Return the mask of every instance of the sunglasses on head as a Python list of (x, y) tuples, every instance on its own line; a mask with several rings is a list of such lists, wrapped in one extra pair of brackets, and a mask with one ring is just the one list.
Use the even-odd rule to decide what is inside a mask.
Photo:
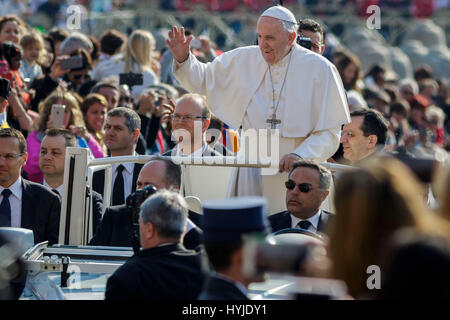
[(307, 193), (314, 188), (309, 184), (307, 183), (302, 183), (298, 184), (298, 185), (292, 180), (289, 180), (285, 182), (285, 185), (288, 190), (292, 190), (294, 189), (296, 185), (298, 186), (299, 191), (303, 193)]

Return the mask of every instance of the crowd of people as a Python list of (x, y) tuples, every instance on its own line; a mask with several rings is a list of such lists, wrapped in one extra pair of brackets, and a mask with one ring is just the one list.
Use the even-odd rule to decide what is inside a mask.
[[(5, 14), (0, 20), (0, 226), (33, 229), (36, 243), (48, 240), (50, 245), (58, 242), (66, 147), (88, 148), (90, 159), (145, 154), (159, 156), (144, 165), (135, 163), (112, 164), (111, 203), (104, 203), (105, 170), (94, 172), (92, 183), (94, 245), (133, 246), (135, 228), (126, 201), (134, 192), (150, 185), (158, 189), (141, 206), (139, 221), (140, 250), (108, 280), (105, 297), (109, 299), (246, 299), (250, 282), (242, 270), (243, 235), (250, 232), (269, 233), (291, 228), (301, 230), (324, 241), (328, 251), (327, 259), (310, 272), (315, 275), (341, 279), (347, 284), (349, 296), (356, 298), (450, 297), (448, 271), (450, 258), (449, 185), (448, 152), (450, 148), (450, 92), (446, 79), (436, 79), (427, 65), (415, 70), (413, 79), (392, 80), (384, 66), (375, 65), (363, 76), (358, 58), (346, 49), (333, 50), (330, 61), (322, 56), (327, 46), (321, 25), (310, 19), (297, 20), (287, 8), (275, 6), (264, 11), (257, 23), (257, 45), (223, 52), (205, 36), (195, 36), (191, 30), (173, 27), (161, 52), (156, 51), (154, 35), (148, 30), (134, 30), (128, 36), (116, 30), (106, 30), (98, 40), (91, 35), (54, 28), (44, 33), (31, 28), (18, 15)], [(229, 203), (204, 203), (203, 215), (189, 210), (181, 194), (181, 168), (167, 156), (216, 157), (234, 155), (240, 150), (239, 132), (254, 128), (280, 132), (279, 171), (268, 176), (253, 168), (236, 168), (232, 173)], [(382, 290), (370, 291), (366, 285), (366, 267), (378, 265), (383, 271)], [(359, 169), (334, 174), (319, 164), (324, 161), (350, 165)], [(333, 213), (321, 209), (334, 180), (336, 184)], [(416, 289), (408, 290), (408, 277), (422, 278)], [(423, 261), (420, 272), (411, 266), (417, 260)], [(260, 197), (258, 201), (239, 201), (246, 196)], [(410, 268), (400, 277), (402, 267)]]

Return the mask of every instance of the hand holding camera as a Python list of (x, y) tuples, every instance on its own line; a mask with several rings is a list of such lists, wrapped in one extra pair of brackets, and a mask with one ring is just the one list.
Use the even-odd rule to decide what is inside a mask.
[(133, 225), (135, 226), (139, 225), (139, 217), (140, 207), (141, 205), (148, 197), (157, 192), (157, 190), (154, 186), (150, 185), (148, 185), (143, 188), (138, 190), (137, 190), (128, 196), (126, 200), (126, 204), (127, 208), (131, 211), (131, 220)]
[(70, 72), (70, 69), (64, 69), (61, 65), (61, 61), (62, 61), (68, 58), (68, 56), (59, 56), (61, 57), (57, 57), (51, 68), (50, 76), (52, 80), (56, 81), (57, 79)]

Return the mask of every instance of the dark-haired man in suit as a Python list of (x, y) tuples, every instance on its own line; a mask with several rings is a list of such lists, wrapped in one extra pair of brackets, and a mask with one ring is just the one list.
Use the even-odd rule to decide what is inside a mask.
[[(137, 141), (139, 136), (141, 125), (140, 117), (135, 111), (128, 108), (118, 107), (108, 112), (105, 128), (105, 144), (111, 153), (111, 157), (137, 155), (135, 151)], [(118, 205), (125, 204), (125, 200), (130, 194), (136, 190), (136, 184), (137, 178), (142, 167), (142, 164), (134, 163), (117, 163), (112, 165), (112, 190), (111, 205)], [(101, 194), (103, 197), (105, 176), (105, 170), (94, 172), (92, 186), (93, 190)]]
[(328, 225), (333, 216), (331, 213), (320, 209), (322, 203), (329, 193), (331, 178), (330, 172), (322, 166), (311, 161), (303, 160), (296, 161), (293, 167), (289, 174), (286, 184), (286, 206), (288, 210), (270, 216), (269, 219), (273, 232), (288, 228), (299, 228), (317, 234), (326, 234)]
[[(41, 143), (39, 158), (39, 165), (40, 169), (44, 175), (44, 179), (42, 184), (49, 188), (59, 196), (60, 203), (62, 199), (64, 191), (64, 186), (63, 182), (64, 178), (64, 172), (66, 152), (66, 147), (76, 147), (76, 138), (70, 130), (58, 128), (53, 128), (46, 131)], [(92, 200), (93, 232), (95, 233), (101, 220), (103, 209), (103, 200), (100, 194), (94, 191), (92, 193)]]
[(58, 242), (60, 215), (60, 203), (57, 195), (48, 188), (40, 184), (34, 183), (25, 179), (20, 176), (21, 170), (28, 158), (25, 138), (20, 131), (8, 128), (0, 130), (0, 226), (5, 227), (19, 227), (33, 230), (35, 243), (49, 241), (50, 245)]

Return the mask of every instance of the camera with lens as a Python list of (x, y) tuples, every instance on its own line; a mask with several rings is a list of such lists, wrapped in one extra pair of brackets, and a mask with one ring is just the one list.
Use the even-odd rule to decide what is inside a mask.
[(299, 45), (309, 50), (311, 50), (312, 46), (312, 40), (308, 37), (298, 35), (296, 40)]
[(128, 209), (132, 212), (132, 221), (133, 225), (138, 225), (140, 208), (141, 205), (148, 197), (157, 192), (157, 190), (154, 186), (150, 185), (148, 185), (143, 188), (138, 190), (137, 190), (128, 196), (126, 200), (126, 205)]

